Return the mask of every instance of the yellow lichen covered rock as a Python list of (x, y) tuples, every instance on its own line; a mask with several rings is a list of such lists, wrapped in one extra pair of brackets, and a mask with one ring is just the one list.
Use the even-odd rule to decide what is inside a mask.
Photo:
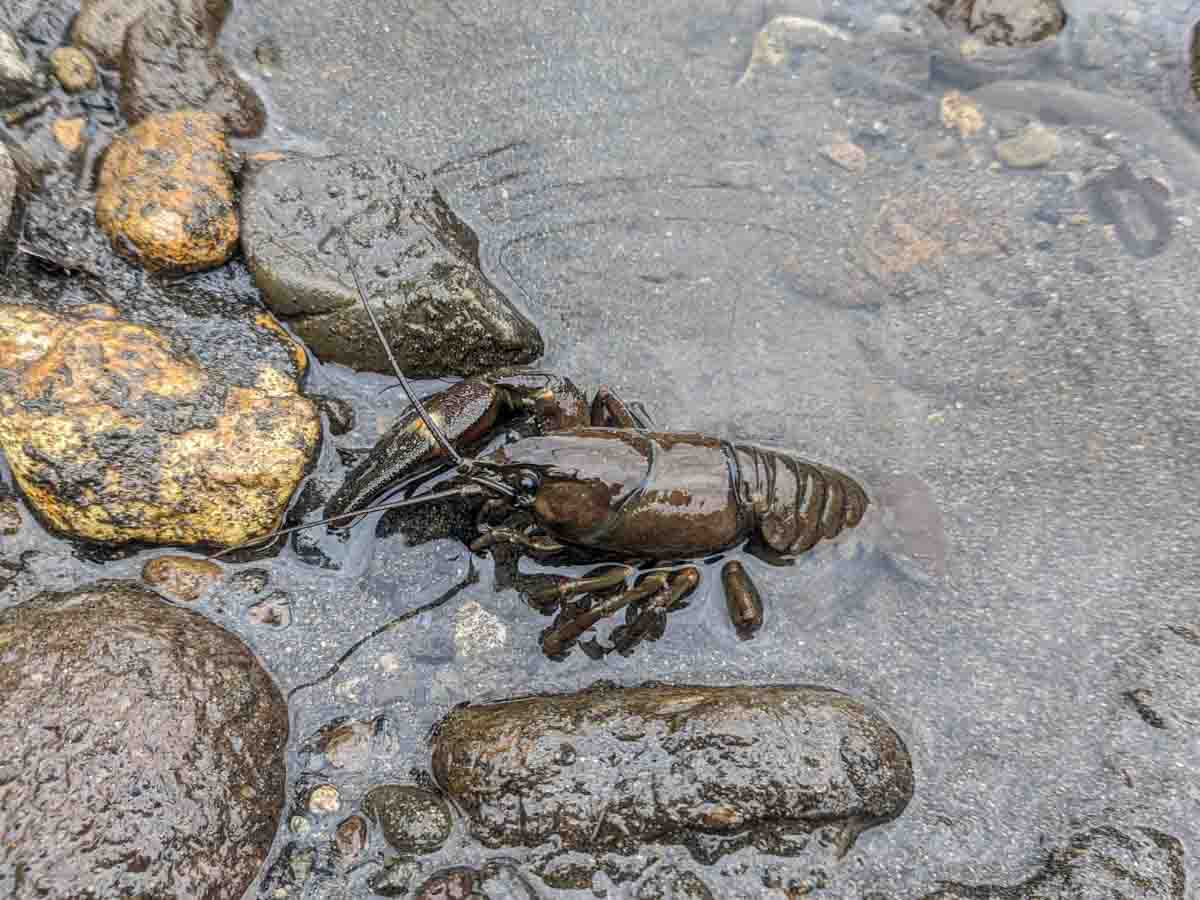
[(113, 242), (115, 249), (148, 269), (180, 273), (212, 268), (225, 262), (237, 246), (239, 231), (232, 176), (229, 168), (230, 152), (220, 117), (212, 113), (184, 110), (167, 114), (150, 116), (113, 140), (103, 159), (96, 200), (97, 222)]
[(0, 443), (22, 491), (45, 523), (71, 536), (95, 541), (230, 545), (252, 539), (278, 526), (287, 503), (318, 447), (319, 414), (287, 372), (260, 379), (254, 388), (228, 384), (218, 372), (206, 371), (176, 348), (164, 333), (119, 319), (66, 317), (16, 305), (0, 305)]

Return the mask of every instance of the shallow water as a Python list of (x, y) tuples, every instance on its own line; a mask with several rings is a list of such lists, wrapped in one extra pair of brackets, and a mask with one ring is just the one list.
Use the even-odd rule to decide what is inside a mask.
[[(491, 562), (475, 559), (481, 580), (446, 603), (368, 641), (327, 680), (292, 696), (293, 745), (336, 716), (392, 718), (391, 754), (372, 782), (427, 768), (426, 731), (452, 705), (470, 699), (583, 687), (594, 681), (799, 682), (836, 687), (872, 704), (905, 736), (916, 763), (916, 797), (900, 819), (865, 833), (845, 860), (774, 860), (790, 878), (823, 869), (825, 886), (811, 896), (916, 898), (940, 881), (1016, 883), (1074, 832), (1099, 823), (1155, 826), (1184, 840), (1191, 883), (1200, 877), (1199, 707), (1185, 690), (1157, 694), (1176, 716), (1170, 729), (1151, 728), (1124, 695), (1145, 684), (1200, 676), (1200, 652), (1156, 653), (1162, 625), (1197, 625), (1198, 527), (1188, 508), (1197, 491), (1200, 236), (1194, 215), (1200, 159), (1179, 93), (1193, 12), (1186, 3), (1075, 2), (1061, 38), (1037, 50), (962, 59), (960, 41), (914, 3), (744, 2), (373, 3), (243, 0), (222, 33), (230, 58), (262, 87), (272, 115), (262, 146), (390, 152), (439, 173), (451, 204), (479, 231), (487, 273), (542, 326), (548, 367), (645, 401), (660, 425), (785, 446), (859, 476), (878, 502), (864, 527), (785, 569), (748, 561), (767, 603), (767, 625), (754, 641), (739, 643), (727, 625), (711, 571), (691, 609), (672, 618), (663, 640), (627, 658), (545, 660), (536, 645), (547, 620), (492, 584)], [(202, 610), (245, 636), (287, 691), (319, 678), (356, 642), (405, 611), (436, 598), (467, 575), (470, 553), (449, 539), (407, 548), (398, 536), (373, 542), (361, 523), (338, 572), (302, 564), (292, 550), (258, 565), (293, 599), (290, 628), (253, 626), (239, 607)], [(336, 445), (367, 447), (403, 405), (386, 380), (327, 365), (312, 373), (307, 388), (353, 400), (360, 426)], [(99, 566), (29, 526), (16, 541), (47, 551), (5, 600), (98, 577), (135, 576), (149, 553)], [(993, 148), (1034, 116), (1055, 129), (1061, 146), (1046, 168), (1013, 171), (997, 163)], [(766, 862), (742, 850), (705, 877), (731, 896), (758, 896)], [(779, 65), (751, 61), (757, 32), (780, 17), (809, 17), (835, 30), (792, 24)], [(976, 98), (985, 128), (968, 138), (944, 126), (938, 103), (955, 88)], [(311, 896), (366, 896), (361, 872), (313, 880)], [(429, 865), (475, 863), (489, 855), (458, 834)], [(849, 140), (865, 150), (865, 170), (848, 171), (824, 151)], [(483, 622), (491, 647), (454, 633), (467, 613)], [(904, 525), (933, 523), (934, 539), (904, 541)], [(317, 474), (336, 475), (340, 464), (328, 439)], [(280, 56), (268, 70), (253, 48), (270, 39)]]

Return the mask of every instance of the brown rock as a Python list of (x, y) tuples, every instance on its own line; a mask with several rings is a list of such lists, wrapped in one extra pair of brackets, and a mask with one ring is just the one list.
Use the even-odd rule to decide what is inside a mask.
[(365, 851), (368, 841), (368, 827), (365, 819), (358, 815), (353, 815), (342, 821), (338, 826), (335, 833), (335, 847), (340, 857), (346, 861), (351, 861), (357, 858)]
[(87, 54), (75, 47), (61, 47), (54, 50), (49, 57), (50, 65), (55, 76), (66, 91), (74, 93), (95, 87), (97, 81), (95, 68)]
[(985, 44), (1007, 46), (1028, 46), (1053, 37), (1059, 33), (1066, 23), (1067, 16), (1060, 0), (931, 0), (929, 7), (949, 25), (966, 30)]
[(265, 125), (265, 107), (253, 89), (239, 77), (215, 48), (203, 18), (186, 15), (147, 15), (130, 26), (121, 59), (121, 109), (132, 123), (150, 116), (187, 108), (203, 110), (220, 116), (227, 131), (236, 136), (248, 137), (259, 135)]
[(161, 593), (181, 601), (194, 601), (220, 578), (222, 571), (219, 565), (213, 561), (182, 556), (162, 556), (147, 562), (142, 571), (142, 579)]
[(18, 900), (95, 897), (192, 897), (219, 900), (239, 899), (260, 870), (272, 843), (284, 801), (287, 707), (278, 689), (242, 641), (193, 612), (176, 607), (136, 584), (108, 581), (63, 594), (45, 594), (0, 613), (0, 784), (0, 822), (0, 895)]
[(119, 64), (128, 28), (145, 15), (160, 17), (182, 16), (199, 25), (211, 45), (215, 41), (229, 8), (228, 0), (187, 0), (178, 4), (169, 0), (82, 0), (79, 13), (72, 24), (71, 38), (74, 45), (91, 50), (104, 65), (114, 67)]
[(576, 693), (455, 707), (435, 728), (431, 767), (438, 783), (469, 821), (473, 835), (487, 846), (533, 846), (554, 838), (563, 849), (589, 853), (628, 852), (649, 842), (686, 844), (696, 857), (710, 863), (750, 842), (769, 853), (791, 853), (792, 835), (806, 835), (829, 826), (842, 853), (862, 830), (900, 815), (913, 793), (911, 757), (899, 735), (882, 719), (851, 698), (831, 690), (796, 686), (699, 687), (658, 686), (637, 688), (597, 688)]
[(252, 387), (234, 386), (179, 354), (161, 332), (122, 320), (66, 318), (24, 307), (0, 306), (0, 442), (20, 488), (44, 522), (73, 537), (115, 543), (134, 541), (181, 544), (233, 544), (252, 539), (276, 527), (317, 446), (321, 427), (314, 403), (299, 395), (296, 382), (279, 374)]
[(239, 231), (233, 181), (229, 170), (230, 152), (217, 115), (187, 110), (149, 118), (116, 138), (107, 151), (100, 173), (96, 202), (97, 221), (119, 251), (149, 269), (180, 273), (212, 268), (225, 262), (236, 248)]
[(943, 125), (947, 128), (957, 130), (963, 138), (969, 137), (980, 131), (984, 125), (983, 115), (973, 101), (956, 90), (945, 93), (940, 102), (940, 112)]

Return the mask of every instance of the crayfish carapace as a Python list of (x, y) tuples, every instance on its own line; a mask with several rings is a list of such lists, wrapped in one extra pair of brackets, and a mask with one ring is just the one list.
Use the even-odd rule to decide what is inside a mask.
[[(533, 607), (558, 616), (540, 640), (547, 655), (559, 657), (599, 621), (625, 609), (625, 623), (613, 630), (607, 648), (591, 641), (583, 647), (591, 653), (631, 651), (642, 639), (660, 636), (669, 612), (683, 607), (701, 579), (698, 567), (678, 560), (700, 560), (742, 544), (768, 558), (789, 560), (860, 522), (870, 502), (863, 488), (848, 475), (789, 453), (698, 434), (654, 430), (646, 412), (602, 387), (591, 402), (566, 378), (548, 373), (516, 371), (466, 379), (420, 402), (393, 359), (393, 367), (412, 405), (353, 471), (327, 504), (325, 522), (349, 520), (364, 512), (455, 497), (478, 504), (473, 552), (510, 548), (543, 561), (589, 559), (609, 562), (577, 578), (556, 577), (549, 588), (523, 592)], [(742, 565), (732, 560), (723, 566), (722, 579), (731, 620), (742, 638), (753, 636), (763, 622), (759, 594)], [(522, 415), (537, 424), (536, 435), (508, 442), (483, 456), (465, 456), (504, 423)], [(437, 488), (390, 503), (374, 501), (448, 472)], [(375, 321), (353, 265), (350, 270), (369, 317)]]

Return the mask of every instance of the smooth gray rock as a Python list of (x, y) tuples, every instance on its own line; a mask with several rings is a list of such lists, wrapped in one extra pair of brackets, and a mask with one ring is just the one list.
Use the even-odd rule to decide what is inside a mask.
[(406, 374), (418, 376), (470, 375), (501, 366), (531, 362), (542, 354), (543, 344), (538, 332), (480, 272), (477, 236), (451, 210), (426, 176), (395, 158), (384, 156), (332, 156), (319, 158), (292, 157), (252, 170), (243, 189), (242, 245), (258, 285), (275, 314), (285, 318), (322, 360), (339, 362), (361, 370), (390, 372), (389, 364), (355, 292), (346, 254), (352, 255), (365, 290)]

